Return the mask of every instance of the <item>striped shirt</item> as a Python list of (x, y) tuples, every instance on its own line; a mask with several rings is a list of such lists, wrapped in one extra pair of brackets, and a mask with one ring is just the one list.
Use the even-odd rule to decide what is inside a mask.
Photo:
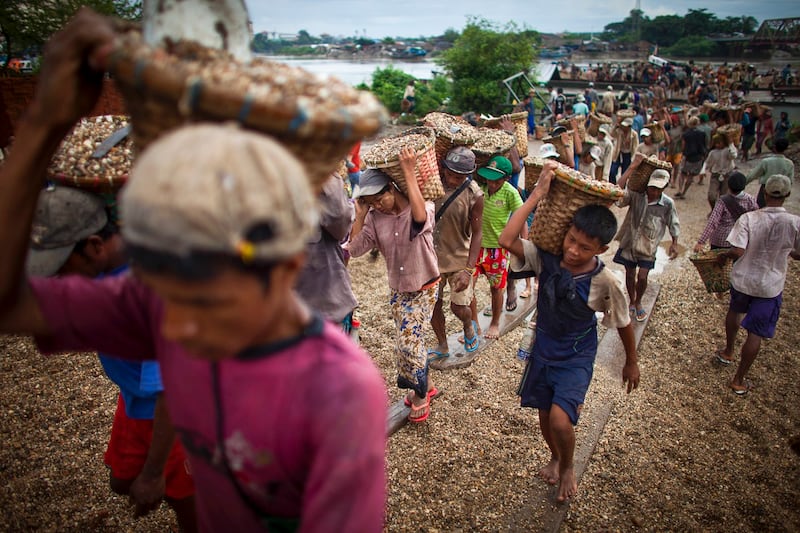
[(481, 246), (484, 248), (499, 248), (499, 235), (505, 227), (511, 214), (522, 206), (523, 202), (517, 190), (506, 181), (502, 186), (494, 195), (490, 195), (486, 186), (482, 187), (484, 194), (484, 207), (482, 225), (482, 239)]

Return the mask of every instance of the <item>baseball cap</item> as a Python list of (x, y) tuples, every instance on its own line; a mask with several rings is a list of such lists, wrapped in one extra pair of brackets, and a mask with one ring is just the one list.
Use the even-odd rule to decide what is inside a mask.
[(502, 156), (493, 156), (490, 160), (487, 166), (481, 168), (477, 171), (480, 176), (488, 180), (493, 181), (506, 177), (509, 177), (513, 171), (511, 162), (506, 158)]
[(607, 88), (607, 90), (612, 91), (613, 89), (614, 88), (610, 85), (608, 85)]
[(633, 122), (632, 118), (629, 117), (622, 120), (621, 125), (624, 126), (628, 127), (632, 126)]
[(665, 188), (669, 184), (670, 174), (666, 170), (662, 169), (657, 169), (651, 174), (647, 184), (648, 187), (655, 187), (661, 189)]
[(647, 136), (651, 136), (652, 134), (651, 130), (647, 128), (642, 128), (640, 132), (640, 136), (644, 137)]
[(316, 199), (301, 163), (278, 142), (264, 135), (223, 124), (198, 124), (175, 129), (146, 148), (132, 168), (130, 179), (121, 195), (124, 240), (128, 244), (185, 258), (196, 252), (219, 253), (239, 257), (244, 261), (276, 262), (302, 251), (318, 223)]
[(389, 176), (381, 170), (372, 168), (363, 171), (359, 179), (359, 183), (353, 192), (353, 197), (358, 198), (364, 196), (369, 196), (380, 193), (391, 181)]
[(469, 148), (462, 146), (458, 146), (449, 150), (443, 162), (445, 167), (454, 172), (461, 174), (470, 174), (476, 170), (475, 155)]
[(610, 135), (610, 127), (609, 125), (604, 123), (605, 124), (601, 124), (598, 129), (599, 132), (602, 132), (607, 135)]
[(776, 174), (769, 177), (765, 185), (765, 194), (775, 198), (786, 198), (791, 192), (792, 183), (790, 177), (780, 174)]
[(602, 160), (602, 155), (603, 151), (601, 147), (596, 145), (591, 147), (590, 152), (591, 157), (596, 161), (599, 162)]
[(51, 276), (57, 273), (66, 262), (78, 242), (97, 233), (105, 227), (108, 221), (104, 201), (98, 196), (74, 188), (57, 186), (43, 190), (39, 197), (34, 217), (25, 271), (32, 276)]
[(558, 158), (559, 154), (556, 148), (553, 144), (547, 143), (542, 145), (541, 145), (539, 150), (539, 154), (541, 158)]

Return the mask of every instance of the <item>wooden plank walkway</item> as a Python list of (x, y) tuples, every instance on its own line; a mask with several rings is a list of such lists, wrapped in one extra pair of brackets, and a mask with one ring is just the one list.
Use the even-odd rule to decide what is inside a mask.
[[(469, 366), (479, 357), (480, 353), (494, 343), (495, 339), (486, 339), (479, 335), (479, 348), (471, 353), (466, 353), (463, 344), (458, 339), (464, 332), (458, 331), (448, 335), (448, 347), (450, 351), (450, 357), (429, 363), (431, 368), (437, 370), (452, 370)], [(500, 322), (500, 332), (501, 336), (511, 331), (526, 320), (535, 311), (536, 297), (535, 293), (528, 298), (524, 299), (518, 297), (516, 310), (509, 312), (504, 310)], [(410, 410), (401, 399), (390, 406), (387, 423), (387, 434), (391, 435), (407, 423), (407, 418)], [(478, 311), (478, 320), (482, 332), (487, 330), (492, 319), (482, 314), (483, 308)], [(517, 294), (519, 295), (525, 287), (524, 280), (514, 280), (517, 284)]]

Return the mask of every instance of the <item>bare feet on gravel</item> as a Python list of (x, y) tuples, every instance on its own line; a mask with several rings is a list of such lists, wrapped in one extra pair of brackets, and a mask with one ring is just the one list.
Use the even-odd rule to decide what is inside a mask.
[(561, 481), (558, 489), (557, 502), (563, 502), (574, 497), (577, 493), (577, 484), (573, 467), (567, 467), (561, 474)]
[(560, 478), (559, 475), (558, 463), (558, 459), (554, 458), (551, 458), (550, 462), (544, 467), (539, 471), (539, 475), (549, 484), (554, 485), (558, 483)]
[(499, 325), (494, 324), (490, 324), (489, 328), (487, 330), (483, 336), (487, 339), (498, 339), (499, 337)]

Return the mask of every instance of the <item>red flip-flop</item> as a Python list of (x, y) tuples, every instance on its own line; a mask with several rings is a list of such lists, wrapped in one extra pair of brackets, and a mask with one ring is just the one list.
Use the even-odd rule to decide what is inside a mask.
[[(425, 403), (420, 406), (411, 406), (411, 411), (408, 416), (409, 422), (414, 423), (421, 423), (428, 419), (430, 412), (430, 400), (426, 399)], [(417, 417), (412, 417), (413, 413), (423, 410), (423, 414)]]
[[(439, 388), (433, 387), (435, 388), (430, 389), (427, 394), (427, 399), (429, 403), (431, 401), (435, 398), (440, 394)], [(412, 403), (407, 394), (404, 400), (404, 405), (408, 407), (412, 407)]]

